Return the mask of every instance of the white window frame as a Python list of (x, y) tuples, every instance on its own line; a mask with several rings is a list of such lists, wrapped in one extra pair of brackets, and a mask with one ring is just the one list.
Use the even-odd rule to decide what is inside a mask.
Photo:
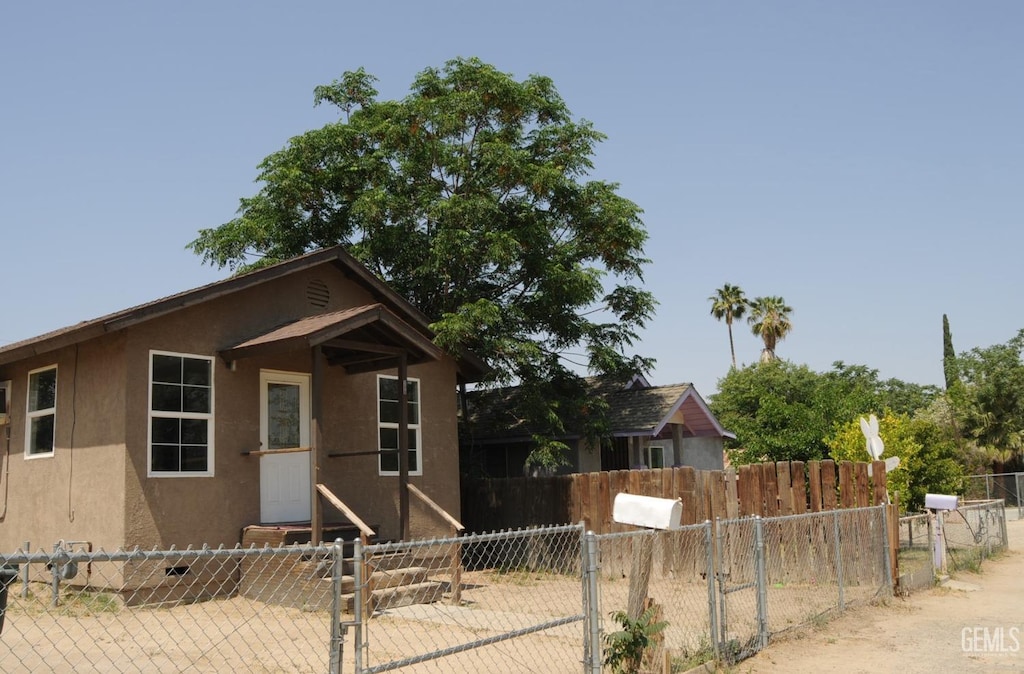
[(666, 455), (666, 445), (663, 443), (651, 443), (643, 446), (643, 457), (645, 465), (649, 468), (654, 469), (655, 467), (652, 458), (652, 449), (656, 449), (660, 450), (661, 456), (661, 464), (660, 468), (666, 467), (666, 463), (665, 459)]
[(10, 411), (12, 403), (11, 397), (12, 393), (12, 382), (9, 380), (5, 381), (0, 381), (0, 389), (3, 393), (0, 396), (1, 405), (0, 403), (0, 425), (4, 425), (8, 423), (10, 419)]
[[(56, 442), (57, 428), (56, 424), (57, 396), (57, 364), (52, 364), (29, 371), (27, 377), (27, 392), (25, 406), (26, 411), (25, 436), (25, 448), (24, 455), (26, 460), (45, 458), (52, 458), (54, 454), (54, 449)], [(30, 407), (32, 398), (32, 375), (43, 372), (54, 370), (55, 375), (54, 392), (54, 402), (53, 407), (31, 411)], [(34, 420), (46, 416), (53, 416), (53, 436), (50, 451), (46, 452), (31, 452), (32, 446), (32, 425)]]
[[(147, 476), (154, 478), (172, 478), (213, 477), (215, 462), (214, 440), (215, 436), (215, 359), (209, 356), (194, 354), (154, 350), (150, 350), (147, 362)], [(153, 411), (153, 362), (154, 356), (165, 356), (208, 361), (210, 365), (210, 408), (209, 413), (162, 411)], [(153, 454), (153, 418), (202, 419), (207, 420), (207, 471), (155, 471), (152, 466)]]
[[(405, 380), (410, 383), (414, 383), (417, 390), (417, 423), (408, 422), (408, 430), (415, 430), (416, 444), (416, 449), (410, 448), (410, 456), (416, 453), (416, 470), (409, 470), (409, 476), (421, 476), (423, 472), (423, 452), (421, 427), (422, 423), (422, 390), (420, 379), (410, 377)], [(400, 424), (391, 422), (383, 422), (380, 415), (381, 391), (381, 381), (385, 379), (398, 380), (398, 376), (378, 374), (375, 383), (376, 389), (375, 394), (377, 415), (376, 442), (378, 451), (384, 451), (380, 439), (381, 429), (388, 428), (398, 429)], [(400, 475), (400, 470), (390, 471), (383, 469), (383, 454), (378, 454), (378, 472), (380, 476), (396, 476)]]

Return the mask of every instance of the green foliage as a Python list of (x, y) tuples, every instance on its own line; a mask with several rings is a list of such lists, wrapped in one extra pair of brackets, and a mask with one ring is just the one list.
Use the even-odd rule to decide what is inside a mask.
[(604, 653), (604, 664), (610, 667), (615, 674), (632, 674), (639, 671), (645, 654), (654, 643), (655, 636), (664, 630), (669, 624), (664, 621), (654, 621), (658, 606), (651, 606), (635, 620), (622, 610), (611, 614), (612, 619), (619, 623), (622, 629), (605, 635), (606, 647)]
[(1020, 466), (1024, 452), (1024, 363), (1021, 356), (1024, 345), (1024, 329), (1006, 343), (985, 348), (976, 348), (958, 358), (957, 367), (961, 380), (948, 392), (962, 433), (971, 443), (988, 456), (995, 468), (1012, 468)]
[(803, 365), (777, 360), (732, 371), (719, 382), (719, 391), (710, 400), (710, 407), (723, 426), (736, 434), (737, 440), (731, 443), (731, 459), (738, 464), (765, 461), (825, 459), (830, 453), (826, 440), (838, 426), (855, 422), (861, 414), (880, 413), (887, 408), (897, 412), (910, 413), (931, 401), (939, 392), (933, 387), (924, 387), (895, 380), (880, 381), (876, 370), (837, 361), (829, 372), (817, 373)]
[(951, 389), (959, 379), (957, 372), (957, 368), (956, 355), (953, 346), (949, 322), (947, 315), (943, 313), (943, 367), (945, 386), (947, 390)]
[(762, 338), (764, 345), (761, 358), (762, 363), (777, 359), (775, 349), (778, 342), (783, 340), (792, 330), (792, 323), (789, 316), (793, 311), (792, 307), (786, 305), (784, 299), (778, 296), (756, 297), (750, 304), (750, 315), (748, 319), (753, 334)]
[[(373, 77), (360, 69), (315, 90), (315, 102), (331, 104), (342, 113), (339, 120), (297, 136), (259, 165), (260, 192), (241, 201), (238, 217), (218, 227), (202, 230), (189, 247), (210, 264), (240, 270), (289, 258), (317, 248), (341, 244), (431, 319), (437, 343), (452, 353), (469, 348), (493, 367), (493, 383), (537, 383), (574, 377), (569, 365), (584, 365), (595, 373), (647, 372), (652, 360), (627, 353), (656, 307), (654, 297), (641, 287), (646, 235), (637, 205), (619, 195), (615, 183), (587, 179), (596, 145), (605, 137), (584, 120), (575, 121), (550, 79), (535, 74), (520, 82), (477, 59), (459, 59), (420, 72), (405, 99), (378, 101)], [(586, 397), (566, 396), (531, 411), (535, 418), (547, 419), (583, 405)]]
[[(923, 509), (925, 493), (962, 493), (964, 486), (963, 470), (957, 459), (957, 448), (943, 428), (926, 419), (912, 418), (906, 414), (887, 411), (879, 417), (879, 435), (886, 446), (882, 458), (900, 457), (900, 467), (889, 474), (887, 480), (890, 494), (897, 496), (901, 509), (907, 513)], [(831, 457), (836, 461), (869, 461), (870, 457), (858, 419), (837, 427), (827, 441)]]

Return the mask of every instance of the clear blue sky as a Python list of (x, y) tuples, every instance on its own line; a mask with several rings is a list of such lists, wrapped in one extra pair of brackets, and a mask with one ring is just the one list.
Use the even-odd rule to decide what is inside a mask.
[[(779, 356), (825, 371), (835, 359), (877, 368), (881, 375), (924, 384), (941, 384), (941, 315), (948, 313), (957, 351), (1005, 342), (1024, 326), (1024, 226), (1024, 2), (536, 2), (434, 2), (94, 2), (6, 3), (0, 11), (0, 233), (3, 264), (0, 345), (188, 289), (226, 276), (183, 248), (200, 230), (232, 219), (240, 197), (255, 193), (256, 164), (292, 136), (331, 120), (331, 110), (312, 108), (312, 88), (361, 66), (377, 76), (382, 97), (404, 97), (416, 72), (457, 56), (476, 56), (520, 78), (536, 72), (551, 77), (575, 115), (591, 120), (609, 139), (598, 148), (594, 177), (620, 182), (620, 193), (642, 206), (649, 235), (646, 281), (661, 305), (638, 347), (658, 360), (654, 383), (693, 382), (707, 397), (730, 364), (726, 326), (710, 317), (707, 297), (725, 282), (740, 285), (749, 296), (780, 295), (793, 307), (793, 332), (778, 348)], [(737, 358), (755, 362), (761, 345), (744, 324), (736, 326)]]

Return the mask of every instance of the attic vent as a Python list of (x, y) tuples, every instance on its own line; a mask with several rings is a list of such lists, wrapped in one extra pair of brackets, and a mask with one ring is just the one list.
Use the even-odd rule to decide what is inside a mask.
[(313, 279), (308, 283), (306, 292), (307, 298), (310, 304), (315, 307), (322, 308), (326, 306), (330, 299), (330, 292), (326, 284), (322, 281), (318, 279)]

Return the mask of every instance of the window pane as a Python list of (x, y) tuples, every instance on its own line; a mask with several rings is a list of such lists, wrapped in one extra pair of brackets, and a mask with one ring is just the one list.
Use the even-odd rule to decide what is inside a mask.
[(409, 424), (419, 424), (419, 404), (411, 402), (408, 404), (408, 408)]
[(379, 378), (379, 384), (380, 388), (379, 397), (382, 400), (388, 400), (397, 401), (399, 396), (398, 385), (397, 379), (391, 378)]
[(398, 449), (398, 429), (394, 428), (380, 428), (380, 449)]
[(397, 402), (381, 400), (380, 405), (380, 423), (399, 423), (399, 406)]
[(414, 429), (408, 429), (407, 433), (408, 437), (408, 445), (409, 449), (414, 450), (418, 449), (417, 443), (418, 435), (417, 431)]
[(419, 402), (419, 391), (418, 382), (412, 381), (407, 380), (407, 399), (411, 402)]
[(154, 444), (152, 450), (152, 470), (158, 472), (168, 471), (169, 472), (175, 472), (179, 471), (179, 449), (178, 445), (158, 445)]
[(268, 408), (267, 412), (269, 449), (279, 449), (300, 446), (301, 437), (300, 406), (300, 386), (292, 384), (268, 384)]
[(182, 411), (181, 396), (181, 387), (177, 385), (158, 384), (154, 383), (152, 389), (152, 409), (155, 411), (171, 411), (178, 412)]
[(650, 468), (664, 468), (663, 452), (663, 448), (660, 446), (652, 446), (650, 449)]
[(55, 407), (56, 369), (51, 369), (40, 372), (37, 372), (30, 375), (29, 387), (29, 411), (38, 411)]
[(197, 472), (205, 472), (207, 469), (207, 448), (204, 446), (184, 446), (181, 451), (182, 471)]
[(160, 418), (154, 417), (152, 420), (152, 442), (155, 444), (177, 444), (181, 442), (179, 420), (171, 418)]
[(207, 421), (204, 419), (181, 419), (181, 443), (188, 445), (201, 445), (205, 446), (208, 442)]
[(182, 359), (176, 356), (160, 355), (153, 355), (152, 367), (153, 369), (153, 374), (152, 378), (154, 382), (171, 383), (182, 383)]
[(409, 472), (416, 472), (418, 469), (418, 452), (410, 451), (409, 456)]
[(53, 451), (54, 422), (54, 415), (46, 415), (31, 419), (31, 436), (29, 450), (29, 454), (49, 453)]
[(397, 451), (392, 453), (384, 453), (380, 455), (380, 461), (381, 471), (388, 472), (399, 472), (399, 459)]
[(210, 389), (205, 387), (183, 386), (183, 406), (182, 411), (196, 413), (209, 413), (211, 408), (210, 403)]
[(183, 358), (183, 384), (209, 387), (211, 384), (211, 365), (210, 361), (203, 359), (199, 359)]

